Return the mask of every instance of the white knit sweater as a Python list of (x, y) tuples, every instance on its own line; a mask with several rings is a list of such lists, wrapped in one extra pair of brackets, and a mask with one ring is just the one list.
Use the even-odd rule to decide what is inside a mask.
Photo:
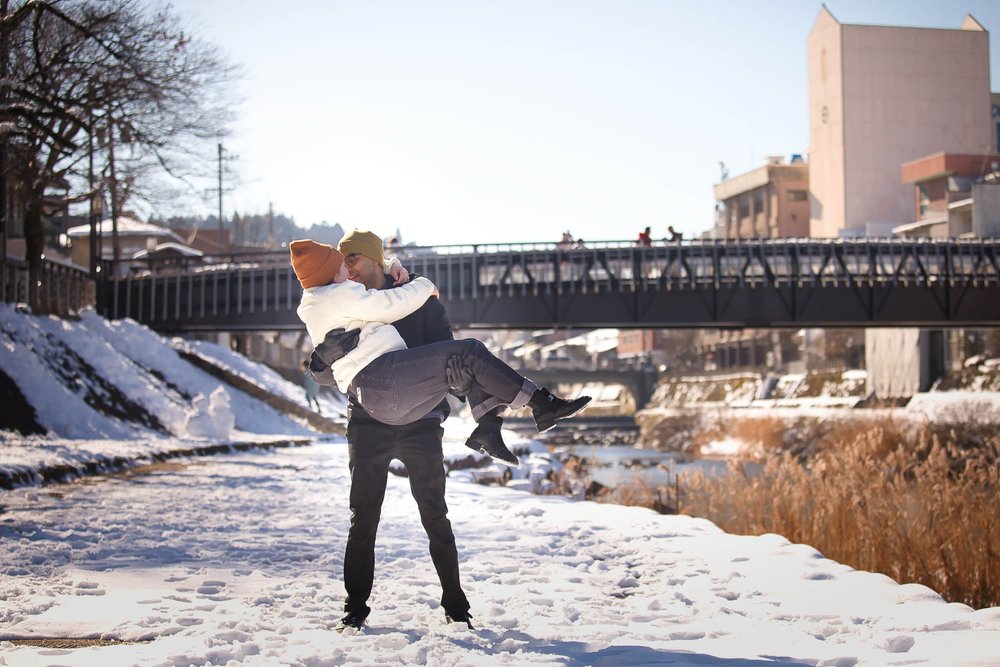
[(434, 284), (425, 277), (419, 277), (402, 286), (383, 290), (368, 290), (360, 283), (349, 281), (304, 290), (297, 314), (305, 324), (314, 347), (320, 344), (331, 329), (361, 330), (358, 343), (354, 350), (332, 364), (331, 369), (340, 390), (346, 392), (355, 375), (371, 361), (385, 353), (406, 348), (406, 344), (391, 323), (417, 310), (435, 290)]

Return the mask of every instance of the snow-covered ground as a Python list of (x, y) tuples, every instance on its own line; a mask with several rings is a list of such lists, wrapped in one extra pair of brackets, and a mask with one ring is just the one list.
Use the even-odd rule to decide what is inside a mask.
[[(0, 370), (15, 380), (49, 436), (0, 435), (0, 469), (85, 461), (110, 453), (133, 459), (207, 443), (298, 441), (312, 444), (181, 459), (65, 484), (20, 487), (0, 493), (0, 665), (394, 664), (481, 665), (995, 665), (1000, 664), (1000, 608), (978, 610), (945, 602), (929, 589), (846, 567), (776, 535), (753, 537), (728, 535), (706, 520), (473, 484), (466, 473), (452, 474), (447, 498), (477, 631), (445, 622), (422, 528), (405, 479), (390, 475), (379, 538), (373, 612), (365, 631), (334, 632), (342, 606), (341, 563), (349, 515), (347, 453), (342, 436), (324, 436), (187, 364), (173, 351), (176, 344), (132, 323), (108, 323), (89, 313), (78, 323), (26, 316), (0, 305)], [(230, 353), (201, 349), (243, 377), (304, 404), (299, 388)], [(141, 643), (72, 649), (19, 646), (7, 640), (41, 637), (106, 638)], [(74, 350), (108, 382), (61, 377), (49, 362), (66, 358), (66, 348)], [(83, 397), (99, 404), (101, 396), (126, 396), (136, 407), (117, 420), (101, 415)], [(447, 451), (464, 455), (468, 420), (448, 420)]]
[(449, 505), (477, 631), (446, 622), (437, 602), (440, 592), (405, 479), (391, 477), (380, 532), (373, 612), (364, 632), (334, 632), (342, 604), (341, 561), (348, 520), (346, 446), (330, 444), (195, 459), (142, 474), (89, 478), (71, 484), (5, 491), (0, 526), (1, 638), (97, 636), (149, 643), (65, 650), (0, 644), (0, 663), (9, 665), (210, 664), (648, 665), (653, 664), (988, 665), (1000, 662), (1000, 608), (977, 611), (944, 601), (924, 586), (898, 584), (881, 575), (855, 571), (776, 535), (749, 537), (725, 534), (709, 521), (456, 482), (449, 485)]

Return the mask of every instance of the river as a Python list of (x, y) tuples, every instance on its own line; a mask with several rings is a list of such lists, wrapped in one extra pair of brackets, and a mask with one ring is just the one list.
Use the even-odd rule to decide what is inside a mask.
[(530, 437), (542, 440), (564, 462), (573, 456), (583, 463), (589, 478), (604, 487), (614, 487), (642, 482), (652, 488), (674, 485), (677, 475), (698, 471), (708, 474), (725, 474), (728, 460), (721, 458), (703, 458), (693, 459), (683, 454), (634, 447), (638, 440), (639, 430), (632, 417), (584, 417), (561, 423), (560, 428), (541, 434), (535, 433), (531, 419), (507, 419), (504, 426)]

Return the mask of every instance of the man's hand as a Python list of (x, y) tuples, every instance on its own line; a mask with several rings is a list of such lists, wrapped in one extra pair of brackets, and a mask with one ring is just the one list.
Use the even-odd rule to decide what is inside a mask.
[(393, 286), (399, 286), (405, 284), (409, 279), (409, 273), (402, 265), (398, 265), (394, 263), (389, 270), (389, 274), (393, 281)]
[(473, 375), (462, 363), (462, 358), (458, 355), (453, 355), (448, 358), (446, 369), (446, 377), (451, 393), (457, 397), (462, 398), (468, 394), (473, 381)]
[(336, 328), (328, 332), (323, 342), (314, 349), (311, 363), (315, 365), (315, 361), (320, 361), (324, 365), (328, 366), (345, 356), (357, 346), (360, 334), (360, 329), (346, 331), (342, 328)]

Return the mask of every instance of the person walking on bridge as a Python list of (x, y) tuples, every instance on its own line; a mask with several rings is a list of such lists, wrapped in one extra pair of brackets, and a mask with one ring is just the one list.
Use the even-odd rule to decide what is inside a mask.
[[(441, 437), (441, 404), (448, 392), (467, 393), (477, 425), (466, 445), (512, 464), (518, 461), (502, 441), (500, 409), (530, 404), (539, 430), (551, 428), (555, 422), (579, 412), (590, 400), (589, 396), (567, 401), (539, 388), (488, 352), (479, 340), (452, 340), (449, 326), (429, 280), (419, 277), (397, 289), (374, 289), (387, 286), (384, 274), (377, 276), (382, 241), (369, 232), (355, 232), (341, 240), (340, 251), (311, 240), (293, 241), (290, 247), (293, 268), (305, 291), (298, 311), (316, 348), (311, 366), (320, 382), (334, 382), (350, 395), (351, 411), (348, 434), (352, 471), (352, 524), (345, 561), (345, 581), (348, 591), (343, 624), (360, 628), (371, 609), (367, 605), (374, 574), (374, 537), (385, 486), (385, 471), (394, 449), (431, 445), (436, 469), (442, 476), (426, 506), (440, 508), (439, 516), (447, 523), (443, 492), (443, 463), (440, 459)], [(429, 535), (438, 529), (442, 548), (435, 557), (435, 537), (431, 537), (432, 556), (442, 582), (442, 604), (449, 619), (471, 624), (467, 601), (458, 583), (458, 569), (450, 523), (430, 527), (422, 506), (421, 515)], [(415, 347), (408, 348), (400, 330), (389, 324), (422, 312), (433, 314), (447, 330)], [(411, 490), (416, 498), (420, 493), (411, 476)], [(409, 456), (419, 469), (424, 462), (414, 455)], [(434, 431), (419, 422), (433, 421)]]

